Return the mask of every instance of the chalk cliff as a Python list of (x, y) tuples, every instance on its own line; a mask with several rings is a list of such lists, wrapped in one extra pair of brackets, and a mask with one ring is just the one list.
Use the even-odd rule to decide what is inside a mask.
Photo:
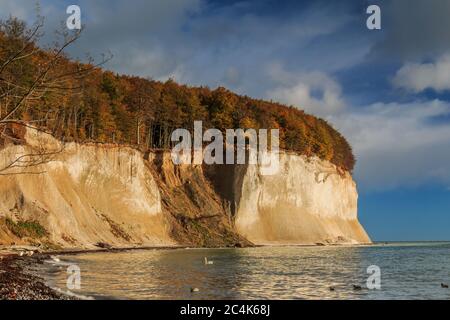
[(309, 158), (293, 154), (280, 153), (280, 171), (274, 175), (261, 175), (257, 166), (248, 166), (242, 180), (236, 208), (235, 219), (236, 230), (245, 237), (254, 243), (261, 244), (303, 244), (326, 243), (367, 243), (371, 241), (357, 219), (357, 200), (358, 196), (355, 183), (349, 173), (338, 170), (334, 165), (316, 158)]
[(0, 169), (12, 164), (11, 168), (0, 172), (0, 245), (31, 244), (57, 248), (91, 248), (105, 243), (117, 247), (167, 245), (214, 246), (242, 246), (258, 244), (365, 243), (371, 241), (357, 220), (357, 194), (355, 185), (349, 173), (340, 171), (334, 166), (318, 159), (283, 153), (280, 158), (281, 172), (272, 176), (261, 176), (257, 166), (207, 166), (173, 165), (167, 152), (152, 152), (144, 155), (139, 151), (125, 146), (94, 144), (61, 143), (50, 136), (28, 128), (20, 135), (21, 142), (4, 142), (0, 150)]
[[(20, 161), (0, 177), (0, 216), (6, 219), (0, 239), (6, 242), (46, 242), (64, 247), (88, 247), (100, 241), (114, 246), (151, 244), (156, 245), (173, 243), (168, 234), (168, 226), (161, 211), (161, 200), (157, 185), (140, 152), (129, 148), (95, 145), (81, 145), (74, 143), (61, 144), (50, 136), (27, 128), (24, 138), (26, 144), (6, 146), (0, 153), (0, 168), (20, 157)], [(34, 234), (32, 228), (41, 225), (49, 235), (42, 237)], [(39, 154), (43, 156), (27, 156)]]

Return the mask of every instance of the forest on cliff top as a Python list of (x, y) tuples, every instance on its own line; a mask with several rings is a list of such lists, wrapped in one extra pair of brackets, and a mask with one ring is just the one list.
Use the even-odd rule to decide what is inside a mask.
[(170, 136), (173, 129), (180, 128), (193, 129), (194, 120), (203, 120), (203, 129), (216, 128), (222, 130), (235, 128), (280, 129), (280, 145), (282, 149), (327, 160), (345, 170), (352, 171), (355, 161), (351, 147), (344, 137), (326, 121), (308, 114), (296, 108), (236, 94), (224, 88), (193, 87), (179, 84), (172, 80), (164, 82), (127, 75), (121, 75), (102, 69), (109, 57), (98, 63), (76, 61), (65, 54), (66, 48), (77, 40), (80, 35), (64, 34), (61, 42), (50, 48), (40, 48), (38, 44), (41, 36), (42, 22), (27, 28), (25, 23), (15, 18), (0, 22), (0, 131), (3, 139), (8, 133), (8, 124), (21, 123), (31, 124), (49, 132), (61, 139), (82, 142), (89, 141), (130, 144), (143, 149), (165, 149), (171, 147)]

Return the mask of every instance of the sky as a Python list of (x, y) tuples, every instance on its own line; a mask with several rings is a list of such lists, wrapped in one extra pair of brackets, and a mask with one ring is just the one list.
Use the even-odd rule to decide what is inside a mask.
[[(105, 67), (119, 73), (137, 75), (163, 81), (172, 78), (181, 83), (192, 85), (224, 86), (238, 93), (292, 105), (327, 120), (350, 141), (357, 159), (354, 175), (359, 191), (359, 218), (374, 241), (450, 240), (450, 18), (450, 0), (343, 1), (209, 0), (132, 0), (57, 1), (41, 0), (40, 5), (41, 14), (46, 17), (46, 33), (42, 42), (50, 43), (54, 36), (53, 31), (67, 19), (66, 9), (69, 4), (80, 5), (84, 29), (82, 37), (70, 50), (71, 56), (83, 59), (87, 53), (98, 58), (101, 53), (112, 53), (114, 57)], [(31, 23), (35, 16), (35, 2), (28, 0), (0, 0), (0, 19), (12, 14)], [(369, 30), (366, 26), (367, 6), (377, 4), (381, 10), (381, 30)]]

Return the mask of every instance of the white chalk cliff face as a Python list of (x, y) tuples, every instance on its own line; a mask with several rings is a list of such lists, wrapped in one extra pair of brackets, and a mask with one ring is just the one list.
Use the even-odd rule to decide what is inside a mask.
[[(149, 160), (145, 160), (142, 153), (131, 148), (109, 145), (68, 143), (63, 146), (51, 136), (27, 128), (23, 145), (9, 144), (0, 149), (0, 169), (21, 155), (44, 151), (49, 154), (42, 158), (42, 163), (31, 167), (15, 167), (1, 173), (8, 175), (0, 175), (0, 244), (22, 243), (26, 244), (47, 242), (63, 248), (94, 248), (100, 241), (116, 247), (168, 245), (177, 244), (171, 232), (185, 227), (186, 219), (180, 224), (172, 216), (183, 214), (187, 217), (183, 197), (177, 195), (184, 195), (202, 203), (209, 216), (219, 215), (229, 222), (231, 232), (237, 233), (256, 244), (366, 243), (371, 241), (357, 220), (357, 193), (355, 184), (349, 173), (339, 172), (335, 166), (318, 159), (283, 153), (280, 156), (280, 171), (275, 175), (261, 175), (256, 165), (240, 166), (231, 176), (223, 167), (218, 169), (222, 177), (219, 182), (231, 188), (235, 205), (233, 211), (229, 210), (230, 198), (226, 200), (207, 186), (197, 189), (192, 187), (195, 183), (210, 184), (198, 167), (199, 177), (193, 175), (187, 183), (173, 184), (166, 178), (174, 173), (165, 166), (151, 167), (156, 154), (149, 154)], [(31, 221), (39, 223), (49, 234), (44, 238), (33, 238), (17, 236), (8, 224), (8, 220), (15, 223)], [(176, 212), (171, 212), (167, 202), (179, 200)], [(162, 199), (162, 194), (167, 194), (170, 189), (175, 198)], [(197, 224), (207, 220), (193, 220), (198, 229)], [(187, 226), (184, 232), (189, 236), (190, 230)], [(210, 210), (205, 204), (214, 204)], [(230, 237), (222, 234), (223, 240)]]
[[(18, 146), (10, 145), (0, 151), (0, 168), (19, 156), (38, 152), (44, 150), (51, 155), (44, 156), (41, 165), (23, 168), (13, 168), (7, 171), (10, 175), (0, 176), (0, 219), (4, 216), (16, 221), (36, 221), (49, 232), (49, 241), (62, 247), (91, 247), (101, 241), (118, 247), (133, 245), (165, 245), (173, 243), (168, 234), (168, 228), (161, 210), (161, 200), (158, 188), (140, 152), (126, 147), (116, 147), (97, 145), (84, 145), (69, 143), (62, 148), (61, 144), (50, 136), (27, 128), (25, 139), (27, 144)], [(0, 240), (8, 237), (0, 231)], [(21, 239), (25, 241), (32, 239)]]
[(300, 244), (331, 243), (369, 243), (370, 239), (357, 220), (357, 200), (358, 196), (355, 183), (348, 172), (340, 172), (334, 165), (316, 158), (310, 158), (292, 154), (280, 153), (280, 171), (275, 175), (261, 175), (256, 165), (249, 165), (244, 175), (236, 212), (235, 224), (237, 231), (249, 240), (256, 244)]

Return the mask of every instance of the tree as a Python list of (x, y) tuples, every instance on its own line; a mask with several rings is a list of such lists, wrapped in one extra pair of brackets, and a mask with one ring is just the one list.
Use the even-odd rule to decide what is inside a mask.
[[(44, 52), (37, 47), (37, 42), (42, 36), (43, 18), (38, 16), (37, 21), (31, 28), (27, 28), (24, 22), (12, 17), (5, 21), (0, 21), (0, 39), (2, 47), (0, 58), (0, 132), (3, 141), (17, 141), (17, 126), (27, 127), (34, 123), (36, 128), (42, 130), (41, 124), (46, 122), (51, 109), (41, 110), (40, 103), (44, 105), (55, 96), (67, 96), (77, 89), (76, 81), (83, 77), (93, 69), (92, 65), (83, 66), (79, 64), (70, 64), (63, 51), (76, 41), (81, 34), (81, 30), (73, 33), (61, 32), (62, 42), (51, 49)], [(40, 149), (33, 153), (19, 155), (0, 167), (0, 174), (11, 174), (12, 168), (34, 167), (48, 160), (48, 156), (54, 155), (54, 151), (49, 153), (44, 150)], [(58, 113), (58, 124), (66, 121), (67, 112)]]

